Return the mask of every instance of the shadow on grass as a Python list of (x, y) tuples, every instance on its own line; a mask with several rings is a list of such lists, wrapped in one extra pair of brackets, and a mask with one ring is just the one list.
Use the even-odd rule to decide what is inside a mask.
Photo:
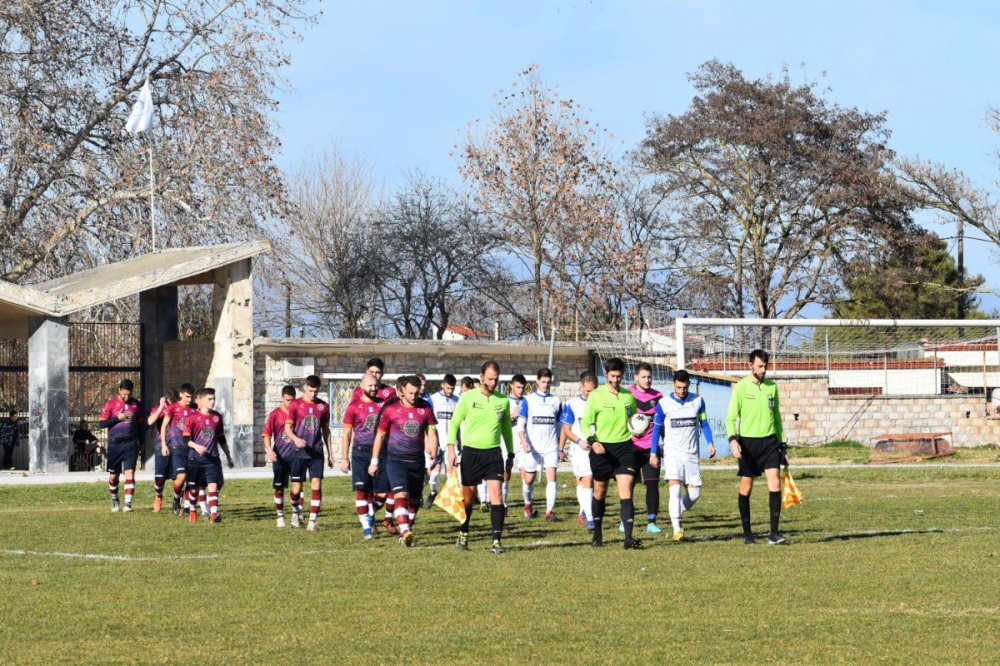
[(864, 539), (918, 535), (943, 533), (945, 530), (938, 528), (930, 528), (928, 529), (910, 529), (888, 530), (870, 530), (832, 535), (816, 539), (816, 542), (825, 542), (846, 541), (858, 539)]

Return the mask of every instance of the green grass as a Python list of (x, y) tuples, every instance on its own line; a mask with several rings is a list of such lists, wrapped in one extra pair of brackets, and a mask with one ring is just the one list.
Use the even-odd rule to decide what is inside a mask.
[[(560, 490), (561, 523), (527, 522), (511, 511), (504, 556), (488, 554), (487, 515), (475, 514), (470, 553), (454, 551), (455, 523), (436, 508), (420, 515), (416, 547), (404, 550), (392, 537), (362, 542), (346, 479), (327, 480), (320, 533), (274, 529), (267, 481), (231, 481), (222, 495), (223, 525), (185, 524), (167, 513), (151, 514), (149, 484), (140, 484), (137, 514), (111, 514), (101, 484), (0, 489), (0, 663), (272, 663), (291, 659), (304, 663), (603, 663), (838, 662), (981, 663), (995, 660), (1000, 618), (1000, 541), (998, 537), (999, 469), (944, 468), (866, 468), (801, 470), (796, 477), (807, 501), (784, 513), (783, 527), (793, 542), (788, 548), (745, 547), (738, 538), (734, 472), (707, 469), (702, 498), (685, 520), (690, 541), (677, 544), (661, 535), (642, 551), (624, 552), (612, 517), (604, 550), (590, 549), (585, 533), (573, 521), (573, 486)], [(752, 500), (756, 526), (764, 529), (766, 497), (759, 489)], [(121, 560), (73, 558), (66, 554), (121, 555)]]

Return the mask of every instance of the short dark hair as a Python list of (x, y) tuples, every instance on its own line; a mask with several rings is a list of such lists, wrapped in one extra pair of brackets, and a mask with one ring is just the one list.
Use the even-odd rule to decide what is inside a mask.
[(608, 359), (605, 363), (605, 374), (614, 371), (620, 372), (624, 373), (625, 365), (623, 361), (619, 358), (615, 357), (615, 358)]
[(499, 374), (500, 370), (500, 366), (497, 362), (492, 360), (488, 360), (483, 363), (481, 367), (481, 374), (485, 374), (488, 369), (493, 369)]
[(653, 368), (651, 364), (647, 362), (640, 362), (636, 367), (636, 373), (641, 370), (646, 370), (653, 374)]
[(540, 379), (544, 377), (552, 378), (553, 374), (552, 370), (548, 368), (540, 368), (537, 373), (537, 379)]
[(476, 384), (476, 380), (469, 376), (466, 376), (461, 379), (461, 388), (468, 390), (474, 388)]
[(196, 399), (200, 399), (206, 396), (215, 396), (216, 392), (214, 388), (204, 387), (197, 390), (196, 395)]
[(763, 363), (768, 364), (769, 362), (769, 356), (767, 352), (761, 349), (755, 349), (749, 353), (749, 363), (753, 364), (755, 360), (759, 358)]
[(596, 385), (597, 383), (597, 378), (596, 374), (592, 371), (587, 370), (581, 373), (579, 377), (580, 384), (588, 383)]
[(184, 383), (179, 386), (178, 391), (180, 393), (187, 393), (193, 395), (195, 392), (195, 388), (192, 384), (188, 383)]
[(690, 376), (688, 372), (684, 369), (680, 369), (674, 372), (673, 381), (676, 382), (680, 382), (686, 384), (690, 384)]
[(397, 389), (402, 388), (410, 377), (406, 375), (400, 375), (396, 381), (396, 385)]
[(316, 375), (309, 375), (305, 380), (305, 385), (309, 387), (318, 389), (321, 385), (321, 379)]
[(130, 391), (134, 390), (134, 383), (129, 379), (122, 379), (119, 384), (119, 389), (122, 389)]
[(418, 381), (422, 382), (426, 381), (426, 377), (424, 374), (420, 373), (416, 373), (415, 375), (412, 375), (418, 379)]
[(294, 386), (290, 385), (286, 385), (282, 387), (281, 396), (288, 395), (295, 397), (296, 395), (296, 390)]
[(408, 375), (400, 378), (400, 382), (403, 387), (408, 386), (414, 387), (419, 389), (421, 381), (420, 380), (419, 375)]
[(456, 384), (456, 378), (454, 375), (449, 373), (450, 374), (445, 374), (441, 382), (441, 384), (445, 385), (449, 385), (454, 387)]
[(367, 361), (366, 366), (365, 365), (366, 370), (371, 367), (376, 367), (379, 371), (384, 372), (384, 363), (382, 359), (377, 357), (373, 357)]
[(165, 393), (166, 393), (166, 397), (171, 403), (179, 401), (179, 391), (174, 388), (168, 388)]
[(527, 384), (527, 380), (523, 374), (515, 374), (511, 379), (510, 383), (514, 383)]

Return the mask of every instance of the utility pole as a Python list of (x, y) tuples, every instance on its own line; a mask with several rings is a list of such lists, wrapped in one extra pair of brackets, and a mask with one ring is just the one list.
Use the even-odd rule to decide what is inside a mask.
[(286, 285), (285, 312), (285, 337), (289, 339), (292, 335), (291, 331), (292, 329), (291, 306), (291, 295), (292, 291), (290, 281), (286, 280), (285, 287)]

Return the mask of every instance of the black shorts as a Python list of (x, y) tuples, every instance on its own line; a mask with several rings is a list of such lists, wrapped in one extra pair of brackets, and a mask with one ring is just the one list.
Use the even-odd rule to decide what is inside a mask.
[(371, 463), (372, 453), (371, 449), (355, 448), (351, 452), (351, 460), (352, 482), (355, 491), (360, 491), (369, 493), (374, 492), (375, 486), (375, 479), (379, 476), (385, 476), (385, 472), (384, 468), (386, 463), (384, 455), (379, 461), (379, 469), (375, 477), (369, 474), (369, 467)]
[(741, 457), (738, 461), (738, 469), (737, 476), (742, 477), (758, 477), (767, 469), (778, 469), (781, 465), (781, 451), (776, 435), (761, 438), (738, 437), (741, 451)]
[(503, 453), (501, 447), (486, 449), (478, 449), (470, 447), (462, 447), (462, 461), (460, 467), (460, 477), (462, 486), (477, 486), (480, 482), (493, 480), (503, 482), (505, 471)]
[(290, 468), (290, 478), (293, 483), (300, 483), (305, 481), (307, 473), (309, 479), (324, 479), (324, 459), (321, 457), (296, 457), (289, 460)]
[(187, 452), (178, 450), (171, 453), (171, 467), (172, 477), (175, 481), (178, 477), (178, 476), (186, 474), (188, 456)]
[(661, 461), (661, 467), (655, 468), (650, 465), (651, 450), (638, 448), (636, 446), (634, 455), (635, 459), (636, 467), (639, 471), (641, 476), (642, 483), (657, 482), (658, 484), (660, 470), (662, 466)]
[(206, 488), (210, 484), (216, 484), (221, 488), (223, 481), (222, 467), (221, 462), (217, 463), (190, 465), (187, 469), (186, 483), (189, 488), (197, 487)]
[(165, 456), (161, 454), (158, 444), (154, 456), (154, 477), (157, 479), (165, 479), (169, 477), (172, 478), (172, 458), (169, 454)]
[(607, 444), (603, 444), (605, 451), (603, 455), (596, 454), (592, 448), (589, 455), (594, 481), (606, 482), (615, 476), (624, 474), (635, 476), (637, 472), (637, 465), (635, 455), (635, 448), (630, 440), (624, 442)]
[(288, 486), (290, 474), (290, 465), (288, 461), (281, 457), (276, 455), (276, 460), (272, 463), (273, 479), (273, 490), (282, 490)]
[(139, 452), (139, 446), (137, 440), (128, 441), (111, 443), (108, 448), (107, 463), (107, 472), (118, 474), (125, 470), (135, 470)]
[(395, 459), (390, 457), (386, 464), (388, 477), (393, 493), (407, 492), (410, 497), (417, 498), (421, 497), (424, 485), (425, 465), (424, 460), (405, 460)]

